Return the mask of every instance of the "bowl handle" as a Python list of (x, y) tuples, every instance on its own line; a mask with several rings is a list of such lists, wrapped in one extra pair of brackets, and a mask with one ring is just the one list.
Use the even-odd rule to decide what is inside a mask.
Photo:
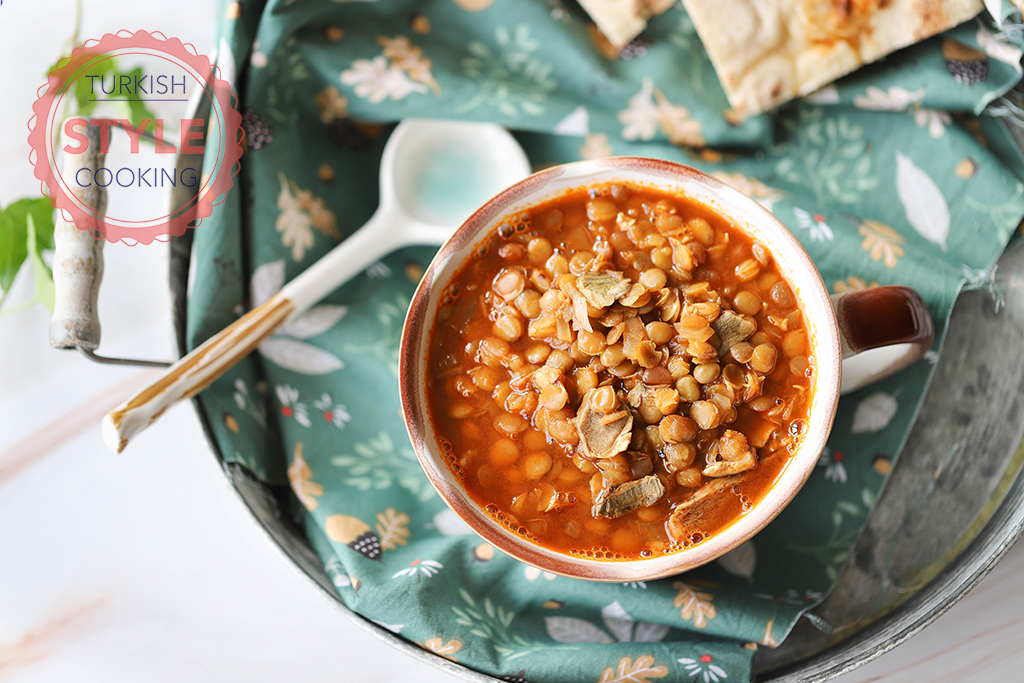
[(843, 365), (841, 393), (849, 392), (897, 372), (923, 357), (931, 347), (934, 337), (934, 324), (926, 305), (917, 292), (905, 286), (882, 286), (832, 295), (832, 302), (840, 331)]

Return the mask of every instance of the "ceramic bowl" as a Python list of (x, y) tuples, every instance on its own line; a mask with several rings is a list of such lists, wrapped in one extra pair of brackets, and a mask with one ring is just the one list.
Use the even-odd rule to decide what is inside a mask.
[[(508, 555), (551, 573), (590, 580), (617, 582), (648, 580), (678, 574), (714, 560), (750, 538), (777, 516), (805, 483), (824, 447), (834, 419), (840, 391), (843, 348), (836, 314), (825, 286), (811, 259), (788, 229), (760, 204), (721, 182), (693, 168), (661, 160), (619, 157), (557, 166), (535, 174), (495, 196), (470, 216), (438, 253), (426, 271), (413, 298), (404, 329), (400, 356), (402, 409), (412, 443), (428, 477), (448, 506), (478, 534)], [(504, 527), (471, 499), (445, 462), (428, 410), (425, 374), (438, 306), (446, 285), (478, 247), (508, 216), (557, 197), (573, 189), (621, 181), (687, 197), (721, 214), (755, 240), (767, 246), (800, 303), (806, 322), (816, 366), (806, 437), (765, 497), (731, 524), (703, 542), (670, 554), (635, 560), (601, 560), (569, 555), (542, 547)]]

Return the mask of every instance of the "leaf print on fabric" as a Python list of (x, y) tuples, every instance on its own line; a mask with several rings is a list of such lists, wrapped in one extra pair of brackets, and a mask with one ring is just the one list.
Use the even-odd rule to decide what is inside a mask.
[(435, 95), (440, 95), (442, 91), (432, 74), (432, 60), (423, 57), (422, 49), (414, 45), (405, 36), (397, 36), (392, 39), (385, 36), (378, 36), (378, 42), (384, 49), (382, 54), (390, 60), (392, 67), (402, 70), (414, 81), (428, 86)]
[(302, 260), (307, 249), (314, 245), (314, 237), (312, 227), (312, 220), (308, 212), (303, 211), (298, 201), (292, 192), (285, 176), (281, 172), (280, 177), (281, 189), (277, 204), (281, 211), (275, 224), (275, 228), (281, 235), (282, 246), (291, 247), (291, 254), (294, 261)]
[(254, 308), (269, 300), (283, 286), (285, 279), (285, 260), (278, 260), (263, 264), (256, 268), (250, 278), (250, 299)]
[(562, 135), (583, 136), (589, 134), (589, 113), (585, 106), (580, 105), (557, 124), (553, 131), (556, 134)]
[(348, 113), (348, 99), (343, 95), (341, 95), (337, 88), (333, 86), (328, 86), (321, 91), (315, 96), (314, 101), (319, 111), (320, 120), (325, 124), (329, 124), (337, 119), (342, 119), (346, 117)]
[(864, 238), (861, 247), (868, 252), (872, 260), (877, 261), (882, 260), (887, 268), (895, 268), (900, 258), (906, 254), (901, 245), (905, 239), (894, 229), (880, 222), (868, 219), (861, 219), (851, 215), (850, 219), (857, 225), (860, 235)]
[(945, 252), (947, 248), (946, 244), (951, 222), (948, 205), (941, 191), (928, 174), (897, 150), (896, 155), (897, 168), (896, 179), (897, 194), (904, 208), (908, 222), (925, 239), (938, 245)]
[(653, 656), (649, 655), (642, 655), (637, 657), (635, 661), (627, 657), (623, 657), (616, 666), (605, 670), (597, 683), (648, 683), (651, 679), (662, 678), (668, 675), (668, 668), (662, 665), (657, 665)]
[(831, 114), (826, 117), (826, 107), (801, 106), (796, 111), (796, 115), (782, 116), (779, 121), (790, 137), (790, 143), (781, 147), (776, 153), (779, 157), (775, 167), (776, 173), (788, 182), (812, 190), (819, 206), (827, 206), (834, 203), (853, 204), (859, 202), (863, 193), (874, 188), (879, 180), (872, 173), (872, 163), (862, 126), (850, 124), (845, 116)]
[(393, 508), (387, 508), (384, 512), (378, 513), (377, 518), (376, 530), (383, 550), (395, 549), (400, 545), (407, 545), (410, 533), (408, 527), (410, 519), (406, 513), (399, 513)]
[(604, 158), (613, 155), (614, 151), (609, 142), (608, 135), (601, 133), (593, 133), (587, 135), (582, 146), (580, 148), (580, 158), (583, 160), (591, 160)]
[(824, 468), (824, 475), (827, 480), (842, 484), (846, 484), (848, 477), (844, 463), (844, 455), (838, 451), (833, 451), (827, 446), (822, 452), (816, 465), (817, 468)]
[(354, 354), (371, 354), (384, 361), (393, 375), (397, 377), (399, 372), (399, 357), (401, 337), (405, 314), (409, 305), (409, 299), (403, 293), (397, 293), (391, 302), (386, 301), (378, 303), (376, 311), (378, 320), (380, 324), (380, 336), (371, 342), (364, 344), (347, 344), (342, 347), (346, 352)]
[(621, 134), (624, 139), (647, 141), (653, 139), (659, 129), (673, 144), (698, 147), (705, 145), (701, 123), (689, 117), (689, 110), (684, 107), (672, 104), (659, 89), (655, 88), (651, 79), (645, 78), (642, 83), (641, 90), (628, 100), (628, 108), (619, 112), (618, 118), (624, 127)]
[(967, 291), (975, 291), (982, 290), (987, 292), (993, 303), (994, 312), (998, 314), (1006, 304), (1004, 290), (1005, 278), (998, 276), (998, 262), (989, 269), (973, 269), (966, 265), (961, 266), (961, 273), (964, 280), (963, 289)]
[(350, 68), (341, 73), (340, 80), (344, 85), (353, 86), (355, 94), (373, 104), (378, 104), (387, 99), (400, 100), (413, 93), (425, 94), (429, 91), (426, 85), (417, 82), (409, 78), (405, 71), (391, 64), (385, 56), (377, 56), (371, 60), (358, 59), (353, 62)]
[(754, 199), (771, 212), (775, 202), (784, 198), (786, 194), (776, 189), (769, 187), (759, 180), (736, 172), (715, 171), (711, 173), (713, 177), (745, 195)]
[(944, 135), (945, 127), (951, 124), (952, 120), (950, 115), (946, 112), (933, 109), (921, 108), (914, 111), (912, 115), (915, 122), (918, 126), (927, 128), (930, 134), (933, 138), (938, 139)]
[(389, 631), (397, 634), (401, 632), (405, 625), (403, 624), (389, 624), (380, 620), (372, 619), (371, 621), (376, 624)]
[(457, 109), (460, 113), (482, 106), (494, 107), (506, 116), (517, 117), (521, 112), (534, 116), (543, 115), (548, 94), (556, 89), (558, 83), (551, 77), (552, 67), (533, 54), (541, 45), (529, 36), (529, 26), (520, 24), (512, 33), (505, 27), (496, 28), (495, 38), (500, 50), (496, 55), (485, 43), (475, 40), (466, 45), (471, 56), (464, 57), (461, 62), (464, 73), (475, 81), (479, 88), (478, 93)]
[(442, 536), (449, 537), (467, 535), (471, 535), (475, 533), (470, 526), (459, 517), (449, 508), (445, 507), (442, 511), (436, 514), (433, 518), (432, 522), (434, 527)]
[(609, 632), (620, 642), (628, 642), (632, 640), (633, 636), (633, 628), (636, 622), (617, 601), (602, 608), (601, 612), (604, 623)]
[(338, 588), (352, 587), (357, 593), (360, 584), (358, 580), (353, 580), (346, 572), (345, 567), (340, 559), (335, 555), (324, 565), (325, 570), (333, 585)]
[(459, 588), (459, 594), (466, 607), (451, 607), (456, 616), (455, 623), (470, 628), (469, 633), (487, 641), (499, 655), (510, 660), (525, 656), (541, 649), (539, 645), (528, 641), (520, 635), (512, 632), (511, 628), (516, 614), (494, 603), (487, 597), (480, 604), (463, 588)]
[(313, 229), (336, 240), (340, 240), (341, 236), (336, 227), (336, 219), (332, 211), (328, 209), (321, 198), (317, 197), (310, 191), (301, 189), (292, 181), (287, 179), (282, 171), (278, 175), (281, 187), (277, 204), (281, 211), (275, 224), (276, 230), (281, 233), (282, 245), (290, 248), (294, 262), (302, 260), (307, 249), (313, 246), (314, 240)]
[(695, 627), (701, 629), (705, 628), (708, 621), (716, 617), (716, 609), (712, 604), (713, 596), (707, 593), (699, 592), (694, 588), (685, 583), (677, 581), (673, 583), (673, 587), (678, 591), (673, 603), (675, 607), (681, 608), (681, 618), (687, 621), (692, 621)]
[(262, 402), (258, 406), (250, 395), (246, 383), (241, 379), (236, 379), (234, 383), (235, 390), (233, 396), (236, 405), (255, 421), (264, 429), (267, 429), (266, 412)]
[(838, 90), (834, 84), (829, 84), (803, 97), (802, 100), (809, 103), (821, 105), (826, 104), (837, 104), (841, 101)]
[(544, 617), (548, 635), (557, 642), (564, 643), (600, 643), (609, 644), (615, 642), (613, 638), (600, 628), (588, 621), (581, 619), (569, 617)]
[(442, 563), (432, 560), (424, 560), (416, 559), (406, 568), (399, 571), (392, 575), (392, 579), (405, 576), (417, 576), (417, 583), (421, 583), (424, 577), (428, 578), (437, 574), (443, 567)]
[[(348, 307), (321, 303), (279, 328), (277, 332), (261, 344), (258, 349), (261, 356), (282, 367), (302, 374), (315, 375), (327, 374), (344, 368), (344, 363), (332, 353), (301, 340), (326, 332), (343, 318), (348, 312)], [(282, 288), (285, 277), (285, 264), (284, 259), (260, 265), (253, 273), (250, 280), (250, 297), (253, 307), (257, 307), (269, 299)]]
[(714, 659), (712, 655), (708, 654), (704, 654), (695, 660), (691, 658), (681, 658), (676, 661), (684, 665), (686, 672), (696, 680), (702, 679), (703, 683), (715, 683), (728, 678), (726, 672), (720, 667), (713, 663)]
[(742, 577), (753, 583), (753, 576), (757, 562), (757, 555), (753, 540), (748, 540), (724, 555), (716, 561), (720, 567), (731, 574)]
[(320, 304), (310, 309), (292, 321), (279, 328), (279, 333), (297, 339), (307, 339), (325, 332), (332, 328), (345, 317), (349, 310), (347, 306), (326, 304)]
[(838, 578), (840, 570), (848, 560), (854, 541), (860, 533), (862, 523), (875, 502), (874, 493), (868, 489), (863, 489), (861, 493), (862, 505), (846, 500), (841, 500), (837, 502), (831, 516), (831, 531), (829, 536), (824, 542), (813, 545), (790, 543), (786, 546), (790, 551), (811, 556), (824, 568), (826, 576), (832, 582)]
[(847, 292), (864, 290), (870, 287), (876, 287), (880, 284), (876, 281), (868, 282), (861, 278), (854, 276), (850, 276), (844, 281), (837, 281), (833, 283), (833, 293), (838, 294)]
[(525, 577), (530, 581), (534, 581), (542, 576), (546, 580), (554, 580), (559, 577), (555, 574), (540, 570), (541, 569), (531, 566), (527, 566), (524, 570)]
[(1022, 69), (1021, 64), (1024, 53), (1021, 49), (1001, 36), (990, 31), (979, 22), (979, 26), (976, 36), (977, 44), (989, 57), (1010, 65), (1020, 74)]
[(287, 419), (293, 419), (299, 424), (304, 427), (310, 427), (311, 423), (306, 405), (298, 400), (300, 395), (298, 390), (286, 384), (275, 386), (275, 393), (281, 406), (280, 410), (280, 414)]
[(926, 90), (922, 88), (911, 92), (899, 87), (893, 87), (885, 91), (871, 85), (865, 91), (864, 95), (858, 95), (853, 98), (854, 106), (861, 109), (895, 111), (903, 111), (920, 102), (926, 96)]
[(811, 214), (800, 208), (794, 207), (792, 211), (797, 220), (798, 226), (802, 229), (809, 231), (809, 235), (812, 241), (830, 241), (834, 239), (834, 234), (831, 228), (827, 224), (823, 216), (819, 214)]
[(344, 454), (331, 458), (331, 464), (346, 470), (342, 482), (363, 491), (387, 489), (396, 484), (405, 489), (419, 500), (426, 501), (435, 496), (435, 491), (424, 474), (412, 449), (404, 444), (397, 448), (387, 432), (381, 431), (377, 436), (351, 446), (355, 454)]
[(771, 619), (767, 621), (765, 633), (762, 639), (759, 643), (764, 646), (772, 648), (777, 647), (779, 643), (774, 637), (772, 631), (774, 623), (774, 620)]
[(367, 268), (366, 273), (367, 276), (372, 279), (386, 279), (392, 277), (392, 271), (388, 265), (381, 261), (376, 261)]
[(304, 342), (273, 336), (259, 345), (260, 355), (280, 366), (301, 374), (312, 375), (319, 375), (331, 373), (344, 368), (343, 362), (333, 354), (327, 351)]
[(314, 406), (323, 412), (324, 420), (342, 430), (352, 418), (344, 404), (335, 403), (330, 394), (325, 392), (320, 399), (313, 402)]
[(880, 431), (889, 425), (898, 410), (898, 402), (894, 396), (885, 392), (877, 392), (866, 397), (859, 403), (854, 414), (851, 431), (855, 434)]
[(422, 643), (418, 643), (422, 648), (456, 663), (457, 659), (453, 655), (464, 647), (461, 641), (454, 639), (445, 642), (442, 636), (438, 636)]
[(287, 475), (293, 491), (297, 497), (307, 510), (312, 511), (316, 509), (319, 503), (315, 498), (323, 496), (324, 490), (323, 486), (312, 480), (312, 471), (303, 458), (303, 442), (298, 442), (295, 446), (293, 463), (287, 468)]
[(548, 635), (558, 643), (594, 643), (633, 642), (656, 642), (662, 640), (668, 632), (670, 627), (666, 625), (635, 621), (617, 601), (601, 609), (605, 630), (583, 619), (571, 617), (544, 617)]

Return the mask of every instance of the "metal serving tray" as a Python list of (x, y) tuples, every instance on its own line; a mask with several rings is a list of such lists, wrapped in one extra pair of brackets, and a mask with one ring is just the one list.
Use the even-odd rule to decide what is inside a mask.
[[(964, 292), (954, 307), (947, 339), (919, 417), (834, 590), (776, 649), (759, 649), (755, 661), (755, 680), (786, 682), (827, 680), (856, 668), (907, 640), (952, 606), (985, 576), (1024, 530), (1024, 444), (1024, 240), (1017, 240), (1000, 259), (995, 278), (980, 290)], [(336, 596), (329, 579), (307, 539), (284, 506), (285, 492), (265, 486), (240, 465), (226, 463), (211, 433), (211, 417), (195, 402), (205, 433), (232, 486), (269, 537), (336, 607), (366, 630), (411, 656), (469, 681), (498, 680), (429, 653), (350, 611)], [(185, 353), (186, 292), (192, 232), (172, 241), (170, 276), (179, 353)]]

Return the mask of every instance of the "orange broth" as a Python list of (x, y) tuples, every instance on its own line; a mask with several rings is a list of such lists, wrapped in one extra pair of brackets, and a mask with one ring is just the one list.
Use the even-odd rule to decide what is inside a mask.
[(428, 373), (428, 403), (433, 425), (451, 459), (450, 466), (475, 502), (493, 517), (542, 546), (567, 554), (611, 560), (644, 558), (693, 546), (722, 531), (762, 499), (795, 453), (805, 434), (815, 364), (800, 307), (769, 251), (718, 214), (685, 197), (629, 184), (608, 184), (577, 190), (507, 218), (448, 283), (432, 329)]

